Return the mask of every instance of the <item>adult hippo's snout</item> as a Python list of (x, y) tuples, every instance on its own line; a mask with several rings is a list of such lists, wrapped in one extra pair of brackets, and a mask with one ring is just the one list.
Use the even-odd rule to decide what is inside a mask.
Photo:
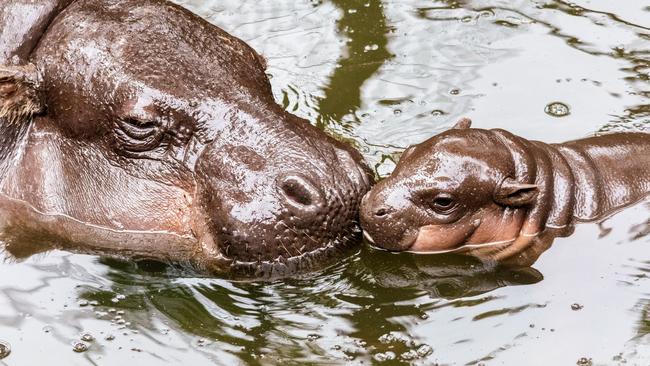
[[(206, 220), (207, 242), (224, 257), (238, 264), (258, 268), (261, 263), (288, 263), (301, 266), (301, 260), (315, 261), (321, 255), (329, 256), (349, 246), (351, 239), (359, 234), (356, 223), (361, 199), (371, 186), (370, 175), (360, 162), (360, 155), (348, 147), (338, 143), (333, 144), (314, 138), (314, 129), (295, 119), (292, 123), (297, 130), (283, 131), (283, 141), (291, 141), (287, 146), (275, 143), (243, 144), (250, 136), (241, 136), (218, 140), (206, 148), (197, 161), (196, 170), (198, 197), (197, 208)], [(256, 134), (263, 133), (258, 130), (250, 133)]]

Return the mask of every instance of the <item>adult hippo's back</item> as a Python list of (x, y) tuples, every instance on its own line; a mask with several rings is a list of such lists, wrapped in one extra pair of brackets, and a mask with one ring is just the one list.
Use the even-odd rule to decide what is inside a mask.
[(263, 59), (245, 43), (178, 6), (161, 0), (99, 0), (49, 1), (5, 0), (0, 6), (2, 66), (0, 74), (0, 222), (7, 250), (19, 257), (52, 247), (135, 258), (148, 258), (189, 264), (212, 271), (226, 271), (236, 268), (259, 274), (303, 270), (337, 255), (357, 234), (358, 206), (372, 179), (358, 152), (284, 110), (274, 102)]

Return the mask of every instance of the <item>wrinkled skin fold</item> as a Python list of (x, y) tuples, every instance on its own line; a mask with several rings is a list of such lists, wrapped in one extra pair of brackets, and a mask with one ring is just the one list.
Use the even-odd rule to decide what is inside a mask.
[(650, 192), (650, 133), (616, 133), (555, 144), (527, 140), (500, 129), (488, 130), (470, 128), (470, 120), (460, 120), (454, 128), (406, 150), (392, 175), (377, 184), (362, 200), (361, 219), (366, 237), (377, 246), (392, 251), (409, 251), (417, 253), (437, 253), (454, 252), (468, 254), (485, 260), (515, 266), (530, 266), (552, 244), (554, 237), (572, 234), (575, 223), (601, 220), (621, 209), (646, 198)]
[(7, 249), (18, 257), (54, 248), (181, 263), (214, 273), (241, 270), (251, 275), (292, 273), (322, 265), (353, 244), (360, 231), (357, 224), (359, 202), (373, 181), (357, 150), (330, 137), (301, 118), (289, 114), (274, 102), (263, 58), (242, 41), (180, 7), (162, 0), (8, 0), (0, 4), (0, 201), (0, 230)]

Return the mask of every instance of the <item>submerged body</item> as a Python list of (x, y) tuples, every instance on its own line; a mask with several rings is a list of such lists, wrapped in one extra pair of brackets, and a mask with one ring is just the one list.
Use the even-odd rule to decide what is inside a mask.
[(9, 0), (0, 5), (0, 123), (0, 224), (7, 249), (18, 256), (55, 247), (135, 258), (147, 258), (186, 263), (212, 271), (229, 271), (235, 267), (254, 272), (291, 271), (313, 267), (346, 247), (357, 232), (358, 202), (371, 185), (371, 176), (359, 153), (275, 104), (262, 57), (242, 41), (178, 6), (161, 0), (107, 0), (45, 1)]
[(392, 175), (375, 186), (363, 200), (361, 217), (364, 230), (375, 244), (389, 250), (425, 253), (463, 252), (505, 263), (529, 265), (550, 245), (553, 237), (571, 234), (574, 223), (600, 220), (624, 207), (644, 199), (650, 192), (650, 133), (615, 133), (556, 144), (530, 141), (501, 130), (471, 129), (468, 120), (463, 120), (453, 129), (406, 150)]

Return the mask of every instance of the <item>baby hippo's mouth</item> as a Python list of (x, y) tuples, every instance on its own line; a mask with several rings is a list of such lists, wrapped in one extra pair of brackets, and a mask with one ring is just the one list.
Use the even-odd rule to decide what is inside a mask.
[(415, 244), (418, 236), (418, 231), (408, 231), (404, 233), (401, 240), (398, 241), (397, 245), (385, 245), (389, 243), (381, 242), (377, 243), (371, 234), (367, 230), (363, 230), (363, 236), (366, 240), (372, 247), (376, 249), (396, 252), (409, 251), (411, 247)]
[(473, 243), (471, 239), (475, 231), (475, 228), (466, 233), (456, 232), (448, 232), (440, 233), (440, 227), (433, 225), (427, 225), (414, 230), (408, 230), (404, 232), (400, 239), (394, 240), (398, 244), (382, 241), (376, 241), (371, 233), (367, 230), (363, 231), (364, 238), (373, 247), (382, 250), (420, 254), (463, 253), (482, 248), (495, 247), (507, 245), (516, 240), (516, 238), (505, 240), (485, 242)]

